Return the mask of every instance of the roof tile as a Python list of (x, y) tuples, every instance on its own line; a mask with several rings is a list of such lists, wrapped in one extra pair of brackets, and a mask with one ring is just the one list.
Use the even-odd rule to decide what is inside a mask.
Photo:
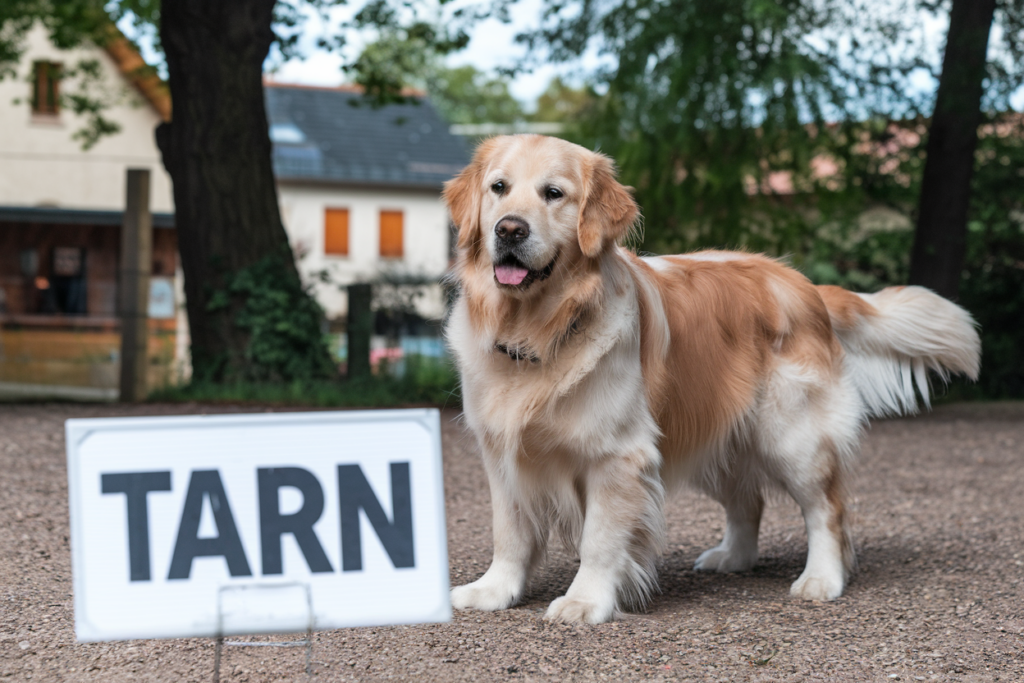
[[(416, 99), (413, 103), (374, 108), (364, 101), (360, 92), (349, 89), (309, 88), (268, 84), (265, 88), (267, 110), (270, 126), (278, 131), (288, 131), (289, 135), (275, 135), (273, 162), (275, 173), (279, 180), (410, 186), (438, 189), (468, 163), (468, 154), (462, 138), (450, 134), (448, 127), (425, 97)], [(295, 136), (293, 128), (301, 131), (301, 136)]]

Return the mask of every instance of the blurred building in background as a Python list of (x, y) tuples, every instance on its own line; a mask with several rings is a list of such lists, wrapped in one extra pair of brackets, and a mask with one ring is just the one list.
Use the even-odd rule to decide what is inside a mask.
[(363, 101), (358, 87), (319, 88), (266, 82), (265, 93), (282, 217), (304, 279), (311, 284), (331, 324), (334, 351), (341, 363), (347, 360), (344, 329), (347, 312), (346, 286), (358, 282), (375, 282), (375, 332), (370, 355), (375, 364), (384, 358), (397, 368), (405, 355), (439, 356), (445, 351), (440, 339), (440, 322), (445, 306), (439, 280), (450, 264), (454, 238), (447, 212), (439, 197), (444, 183), (469, 163), (465, 141), (452, 133), (423, 93), (409, 93), (409, 102), (374, 108)]
[[(378, 324), (378, 337), (399, 337), (435, 337), (444, 306), (439, 280), (449, 266), (454, 239), (446, 209), (439, 198), (444, 183), (469, 163), (465, 141), (454, 134), (422, 93), (410, 93), (410, 102), (374, 108), (364, 102), (359, 89), (352, 87), (326, 88), (266, 83), (266, 101), (282, 217), (293, 246), (301, 273), (313, 288), (335, 331), (343, 326), (347, 311), (346, 285), (358, 282), (375, 282), (383, 288), (418, 288), (418, 296), (378, 298)], [(419, 345), (439, 350), (441, 344), (424, 342)], [(374, 344), (380, 349), (387, 341), (379, 338)]]
[[(125, 40), (114, 40), (105, 48), (56, 49), (49, 41), (45, 30), (37, 25), (30, 35), (16, 76), (0, 81), (0, 394), (63, 396), (69, 398), (113, 398), (117, 395), (120, 339), (117, 311), (117, 271), (127, 168), (145, 168), (151, 171), (151, 207), (154, 214), (153, 265), (150, 304), (150, 387), (173, 381), (183, 371), (188, 334), (179, 309), (181, 286), (170, 179), (162, 166), (152, 131), (171, 112), (168, 92)], [(62, 89), (73, 87), (63, 77), (85, 61), (98, 64), (95, 82), (115, 103), (105, 115), (120, 126), (118, 134), (105, 136), (88, 150), (74, 136), (86, 121), (63, 107)]]
[[(172, 187), (155, 142), (154, 128), (170, 117), (171, 103), (166, 87), (125, 39), (115, 39), (105, 46), (60, 50), (51, 44), (45, 30), (37, 25), (31, 33), (16, 76), (0, 83), (0, 395), (115, 398), (118, 384), (120, 336), (117, 315), (117, 276), (127, 168), (150, 169), (154, 235), (150, 307), (150, 389), (188, 378), (188, 333), (174, 219)], [(362, 103), (356, 88), (314, 88), (267, 83), (266, 98), (282, 217), (303, 276), (312, 286), (340, 342), (347, 312), (346, 285), (357, 282), (384, 282), (415, 295), (390, 297), (404, 305), (378, 316), (377, 355), (396, 355), (396, 336), (415, 337), (400, 344), (441, 354), (437, 333), (444, 302), (438, 280), (450, 264), (452, 237), (449, 220), (439, 196), (442, 185), (468, 162), (467, 150), (422, 94), (413, 94), (408, 103), (375, 108)], [(66, 109), (67, 95), (86, 86), (114, 105), (102, 114), (121, 128), (85, 149), (80, 134), (88, 120)], [(82, 63), (95, 62), (95, 77), (83, 76)]]

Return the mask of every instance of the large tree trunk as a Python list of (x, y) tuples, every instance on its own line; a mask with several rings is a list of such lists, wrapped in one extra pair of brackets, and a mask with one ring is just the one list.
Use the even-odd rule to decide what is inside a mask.
[(996, 0), (953, 0), (942, 70), (929, 135), (910, 272), (910, 283), (925, 286), (950, 299), (957, 298), (965, 251), (968, 213), (978, 129), (981, 122), (980, 105), (983, 89), (988, 41), (993, 19)]
[[(185, 281), (194, 377), (202, 381), (230, 381), (242, 379), (291, 379), (329, 374), (331, 365), (319, 326), (319, 309), (303, 290), (279, 213), (262, 83), (262, 66), (273, 38), (271, 27), (274, 0), (162, 0), (160, 35), (167, 59), (173, 110), (172, 121), (157, 128), (157, 141), (173, 183), (178, 239)], [(255, 289), (263, 294), (257, 311), (252, 304)], [(285, 328), (287, 339), (268, 338)], [(281, 310), (265, 310), (276, 299)], [(276, 291), (266, 297), (267, 287)]]

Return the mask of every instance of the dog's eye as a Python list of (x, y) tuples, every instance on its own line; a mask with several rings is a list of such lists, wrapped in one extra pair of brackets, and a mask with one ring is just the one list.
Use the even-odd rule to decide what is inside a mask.
[(547, 187), (544, 194), (546, 200), (550, 201), (559, 199), (563, 197), (564, 193), (559, 189), (555, 187)]
[(504, 194), (506, 187), (504, 181), (498, 181), (491, 185), (491, 189), (495, 194), (500, 195)]

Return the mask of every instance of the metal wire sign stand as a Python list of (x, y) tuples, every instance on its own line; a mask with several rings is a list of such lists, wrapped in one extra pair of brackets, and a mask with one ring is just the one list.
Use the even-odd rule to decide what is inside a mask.
[[(213, 683), (220, 683), (224, 647), (259, 647), (286, 648), (303, 647), (305, 651), (305, 673), (308, 681), (312, 676), (312, 661), (314, 614), (312, 604), (312, 593), (309, 585), (300, 583), (279, 583), (281, 584), (237, 586), (222, 586), (218, 592), (217, 603), (217, 613), (219, 632), (224, 633), (225, 595), (229, 597), (229, 610), (232, 604), (244, 604), (246, 592), (261, 591), (290, 592), (294, 595), (296, 589), (304, 595), (306, 611), (306, 626), (305, 637), (301, 639), (283, 641), (257, 642), (234, 640), (226, 640), (222, 634), (215, 638)], [(231, 595), (237, 595), (239, 600), (231, 600)]]

